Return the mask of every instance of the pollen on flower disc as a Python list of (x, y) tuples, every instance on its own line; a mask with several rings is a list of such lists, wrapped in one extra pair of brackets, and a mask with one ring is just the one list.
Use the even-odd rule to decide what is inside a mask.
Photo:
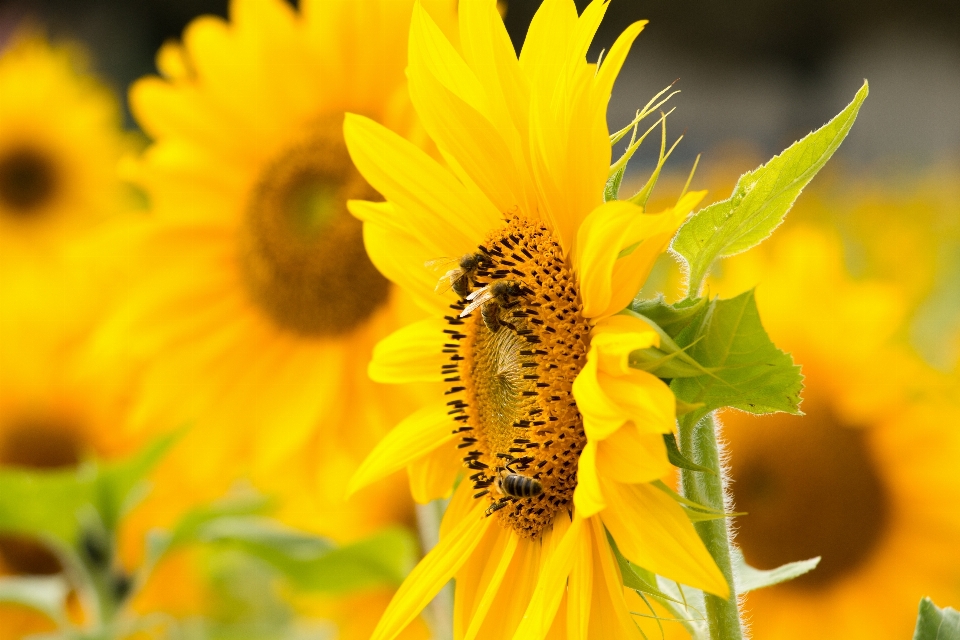
[(27, 218), (41, 211), (44, 205), (54, 197), (57, 191), (58, 175), (57, 167), (45, 154), (26, 146), (11, 148), (0, 156), (0, 210), (13, 217)]
[(815, 570), (786, 584), (789, 589), (817, 589), (829, 586), (861, 567), (881, 543), (890, 521), (890, 495), (872, 455), (865, 429), (842, 423), (826, 403), (811, 396), (804, 404), (806, 415), (802, 417), (777, 414), (756, 418), (743, 415), (729, 416), (725, 421), (725, 435), (730, 443), (731, 466), (736, 508), (749, 514), (738, 519), (738, 541), (748, 562), (760, 568), (769, 569), (793, 561), (822, 556), (821, 562)]
[[(503, 525), (528, 538), (537, 537), (560, 511), (571, 510), (579, 457), (586, 442), (583, 423), (572, 394), (572, 382), (586, 362), (589, 327), (581, 312), (582, 305), (574, 276), (565, 262), (563, 251), (548, 229), (536, 222), (514, 217), (477, 248), (482, 258), (473, 278), (473, 290), (500, 282), (512, 286), (516, 294), (493, 301), (493, 308), (477, 309), (464, 318), (458, 317), (467, 302), (457, 303), (448, 321), (450, 363), (443, 368), (451, 385), (451, 413), (460, 424), (461, 444), (478, 499), (490, 501), (489, 513), (497, 515)], [(522, 499), (504, 494), (500, 480), (510, 472), (540, 483), (543, 492)], [(492, 328), (490, 317), (495, 314), (498, 319)]]
[(266, 167), (249, 197), (245, 223), (241, 232), (241, 263), (252, 299), (280, 326), (305, 336), (337, 336), (352, 332), (386, 301), (389, 283), (371, 263), (364, 248), (361, 223), (349, 214), (345, 203), (351, 199), (375, 199), (376, 194), (353, 167), (343, 140), (340, 117), (330, 117), (315, 124), (297, 143)]

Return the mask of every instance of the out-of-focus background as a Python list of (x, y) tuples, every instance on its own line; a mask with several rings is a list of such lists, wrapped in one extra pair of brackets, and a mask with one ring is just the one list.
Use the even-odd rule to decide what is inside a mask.
[[(682, 160), (734, 144), (747, 145), (764, 159), (830, 118), (848, 101), (863, 78), (871, 80), (871, 96), (837, 160), (855, 166), (878, 163), (888, 169), (910, 171), (960, 155), (960, 5), (948, 0), (919, 0), (907, 3), (848, 0), (806, 2), (743, 0), (708, 5), (695, 0), (663, 1), (613, 0), (593, 54), (609, 44), (627, 23), (641, 19), (651, 20), (622, 74), (610, 112), (612, 123), (628, 122), (633, 112), (655, 92), (676, 80), (683, 93), (670, 127), (688, 134), (675, 156)], [(227, 15), (226, 0), (4, 0), (0, 5), (0, 41), (25, 17), (47, 27), (52, 36), (79, 38), (91, 48), (95, 68), (120, 91), (134, 79), (154, 71), (153, 56), (165, 39), (177, 38), (188, 21), (201, 14)], [(539, 2), (535, 0), (509, 0), (504, 21), (518, 46)]]
[[(710, 282), (711, 292), (729, 296), (756, 285), (761, 315), (775, 342), (793, 353), (808, 379), (803, 418), (724, 416), (738, 509), (750, 514), (736, 520), (746, 560), (762, 569), (818, 555), (824, 557), (817, 571), (798, 581), (748, 596), (747, 607), (758, 638), (907, 638), (919, 596), (932, 594), (943, 605), (960, 606), (960, 520), (951, 506), (960, 502), (960, 413), (957, 369), (960, 358), (960, 3), (948, 0), (916, 0), (912, 2), (733, 0), (726, 2), (613, 0), (590, 57), (596, 58), (631, 21), (650, 19), (623, 69), (609, 111), (611, 130), (626, 125), (651, 96), (671, 84), (681, 91), (664, 108), (677, 107), (667, 120), (668, 142), (683, 134), (658, 191), (664, 202), (677, 193), (697, 155), (703, 154), (693, 187), (710, 190), (706, 203), (727, 197), (737, 178), (828, 120), (847, 104), (866, 77), (871, 92), (852, 131), (830, 164), (801, 197), (783, 228), (756, 252), (724, 262)], [(88, 48), (92, 69), (122, 97), (130, 82), (155, 71), (154, 56), (164, 41), (178, 38), (189, 21), (201, 14), (227, 15), (227, 1), (213, 0), (0, 0), (0, 50), (20, 25), (34, 25), (55, 40), (74, 40)], [(229, 557), (216, 560), (210, 571), (252, 621), (294, 615), (258, 590), (262, 574), (240, 571)], [(506, 26), (518, 48), (539, 1), (504, 1)], [(653, 139), (641, 148), (625, 182), (624, 192), (651, 171), (659, 144)], [(682, 274), (666, 259), (645, 291), (675, 296)], [(126, 127), (136, 127), (127, 109)]]

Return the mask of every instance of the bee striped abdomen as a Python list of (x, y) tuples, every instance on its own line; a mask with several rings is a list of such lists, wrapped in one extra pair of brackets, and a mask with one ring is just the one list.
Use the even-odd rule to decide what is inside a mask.
[(501, 488), (506, 495), (516, 498), (529, 498), (540, 494), (543, 490), (541, 483), (535, 479), (521, 475), (512, 473), (505, 476), (501, 482)]

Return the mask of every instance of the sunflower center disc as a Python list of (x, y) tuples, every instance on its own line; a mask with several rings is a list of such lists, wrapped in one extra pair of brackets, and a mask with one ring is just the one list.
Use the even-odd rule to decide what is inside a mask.
[(826, 404), (808, 401), (804, 403), (805, 417), (777, 414), (754, 420), (732, 423), (725, 433), (730, 441), (731, 461), (737, 510), (750, 514), (738, 519), (738, 538), (748, 562), (766, 570), (793, 561), (822, 556), (822, 561), (815, 570), (788, 583), (789, 588), (819, 589), (828, 586), (857, 568), (869, 558), (882, 538), (890, 518), (889, 496), (871, 454), (864, 430), (842, 425)]
[[(576, 283), (551, 232), (538, 223), (516, 218), (494, 233), (479, 248), (477, 268), (469, 274), (471, 290), (478, 294), (493, 291), (499, 282), (504, 294), (492, 298), (465, 318), (457, 317), (469, 302), (463, 301), (453, 306), (456, 313), (449, 317), (451, 342), (444, 349), (451, 354), (451, 363), (443, 367), (455, 399), (448, 402), (460, 427), (466, 465), (475, 472), (470, 478), (477, 490), (476, 497), (490, 501), (489, 514), (496, 513), (501, 523), (525, 537), (536, 538), (561, 510), (570, 509), (577, 480), (577, 464), (586, 440), (582, 419), (572, 395), (572, 383), (586, 361), (589, 326), (581, 314), (582, 306)], [(509, 475), (521, 476), (512, 480), (514, 486), (538, 486), (521, 497), (506, 494), (503, 480)]]
[[(82, 445), (76, 435), (76, 430), (64, 425), (37, 419), (27, 419), (12, 423), (0, 432), (0, 465), (14, 465), (38, 469), (52, 469), (73, 466), (79, 463)], [(55, 555), (44, 546), (30, 538), (6, 534), (0, 536), (0, 556), (7, 567), (17, 573), (51, 575), (62, 571), (61, 564)]]
[(46, 156), (28, 147), (17, 147), (0, 157), (0, 210), (13, 217), (25, 218), (37, 213), (56, 191), (57, 177), (56, 169)]
[(388, 282), (371, 263), (364, 248), (361, 223), (349, 214), (345, 203), (350, 199), (376, 199), (376, 194), (353, 167), (343, 140), (339, 117), (320, 122), (296, 145), (267, 167), (251, 195), (241, 238), (243, 271), (252, 297), (279, 326), (306, 336), (339, 336), (350, 332), (361, 324), (385, 301), (388, 293)]

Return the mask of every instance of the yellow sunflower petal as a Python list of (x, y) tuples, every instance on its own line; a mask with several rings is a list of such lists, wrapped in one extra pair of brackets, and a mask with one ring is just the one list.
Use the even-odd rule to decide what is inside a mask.
[(398, 205), (406, 214), (405, 222), (409, 232), (426, 246), (436, 251), (436, 257), (458, 256), (475, 249), (477, 244), (500, 219), (500, 215), (488, 202), (469, 197), (465, 187), (426, 153), (405, 139), (372, 120), (353, 114), (346, 114), (344, 126), (345, 139), (353, 161), (369, 183), (388, 199)]
[(442, 382), (441, 366), (449, 362), (448, 355), (442, 353), (445, 336), (443, 330), (449, 326), (443, 319), (428, 318), (400, 329), (382, 340), (375, 347), (367, 370), (372, 380), (383, 383), (430, 382)]
[(580, 544), (573, 552), (573, 565), (568, 584), (568, 601), (566, 626), (568, 631), (568, 640), (589, 640), (589, 624), (591, 613), (594, 568), (593, 559), (593, 543), (591, 531), (592, 527), (587, 526), (583, 530)]
[(515, 50), (501, 18), (495, 0), (485, 0), (481, 2), (464, 2), (459, 9), (461, 43), (464, 59), (474, 71), (486, 94), (490, 104), (490, 121), (495, 125), (517, 159), (521, 158), (523, 149), (527, 141), (529, 88), (520, 68)]
[[(410, 71), (410, 94), (426, 129), (450, 165), (463, 181), (471, 181), (501, 211), (513, 210), (522, 200), (522, 186), (516, 171), (504, 170), (514, 164), (514, 159), (500, 133), (485, 117), (445, 87), (423, 66), (412, 65)], [(424, 54), (412, 48), (411, 55), (414, 61)]]
[(411, 23), (410, 38), (410, 66), (409, 73), (418, 74), (425, 71), (433, 76), (445, 87), (475, 110), (485, 116), (489, 113), (487, 97), (483, 88), (473, 72), (426, 11), (417, 2)]
[(575, 515), (573, 520), (555, 549), (546, 560), (545, 565), (540, 572), (534, 592), (522, 621), (514, 635), (514, 640), (544, 640), (554, 622), (562, 597), (566, 592), (567, 578), (572, 570), (577, 550), (582, 542), (582, 531), (584, 527), (584, 521), (579, 515)]
[(371, 261), (383, 275), (403, 289), (402, 295), (409, 295), (417, 306), (432, 316), (441, 316), (447, 312), (450, 301), (447, 297), (437, 294), (435, 288), (439, 277), (425, 268), (424, 263), (438, 257), (410, 234), (374, 224), (365, 224), (363, 228), (364, 245)]
[(649, 484), (626, 485), (615, 482), (603, 482), (603, 489), (610, 506), (601, 513), (601, 519), (616, 541), (620, 550), (631, 562), (663, 576), (722, 597), (729, 597), (729, 588), (721, 572), (700, 539), (688, 517), (674, 499), (665, 492)]
[(472, 640), (476, 638), (487, 615), (500, 589), (507, 571), (511, 564), (520, 541), (520, 537), (510, 532), (502, 534), (504, 545), (494, 557), (496, 564), (491, 563), (487, 565), (493, 568), (491, 574), (487, 577), (484, 591), (473, 613), (468, 629), (464, 635), (462, 640)]
[(410, 624), (447, 582), (451, 580), (459, 569), (467, 560), (487, 530), (496, 521), (484, 515), (484, 504), (478, 503), (465, 519), (461, 521), (448, 537), (442, 538), (437, 546), (426, 555), (408, 576), (391, 601), (372, 635), (371, 640), (393, 640)]
[(448, 414), (448, 408), (444, 403), (422, 408), (404, 420), (385, 436), (368, 456), (351, 479), (348, 488), (348, 495), (367, 485), (402, 469), (412, 462), (428, 454), (445, 443), (454, 439), (453, 431), (458, 427)]
[(589, 439), (594, 441), (607, 437), (622, 425), (626, 420), (624, 413), (618, 405), (610, 398), (602, 387), (598, 365), (599, 359), (596, 355), (596, 351), (592, 349), (588, 357), (587, 363), (578, 375), (573, 384), (572, 390), (577, 406), (583, 417), (585, 430)]
[(606, 508), (607, 504), (601, 488), (597, 464), (597, 450), (598, 444), (596, 440), (588, 440), (581, 454), (578, 464), (577, 485), (574, 492), (574, 502), (577, 514), (582, 517), (590, 517)]
[(590, 637), (617, 640), (640, 640), (644, 637), (632, 618), (625, 598), (622, 577), (614, 559), (613, 552), (608, 542), (604, 528), (599, 519), (594, 518), (589, 521), (593, 528), (595, 573), (599, 579), (594, 586), (593, 608), (590, 619)]
[(597, 445), (596, 464), (599, 473), (615, 481), (630, 484), (650, 482), (665, 476), (672, 471), (662, 434), (640, 432), (633, 423), (628, 423)]
[(591, 332), (591, 346), (596, 347), (599, 370), (612, 375), (627, 375), (631, 370), (629, 363), (629, 354), (636, 350), (660, 346), (660, 336), (644, 321), (632, 315), (615, 315), (598, 322)]
[[(645, 215), (635, 222), (634, 226), (643, 226), (638, 231), (638, 236), (632, 236), (635, 230), (631, 228), (629, 237), (639, 237), (639, 245), (632, 253), (616, 261), (612, 274), (612, 293), (608, 307), (604, 315), (616, 313), (626, 307), (636, 296), (652, 269), (656, 260), (668, 246), (677, 229), (705, 195), (706, 191), (687, 193), (673, 210), (654, 215)], [(630, 240), (631, 244), (638, 240)]]
[(644, 371), (632, 370), (624, 376), (611, 376), (601, 372), (598, 377), (603, 390), (612, 401), (618, 405), (627, 419), (633, 421), (641, 431), (656, 433), (669, 433), (674, 429), (676, 417), (676, 399), (666, 384), (654, 375)]
[(437, 499), (447, 497), (455, 483), (456, 477), (462, 468), (455, 441), (450, 441), (424, 456), (410, 463), (407, 468), (409, 477), (411, 493), (417, 503), (424, 504)]

